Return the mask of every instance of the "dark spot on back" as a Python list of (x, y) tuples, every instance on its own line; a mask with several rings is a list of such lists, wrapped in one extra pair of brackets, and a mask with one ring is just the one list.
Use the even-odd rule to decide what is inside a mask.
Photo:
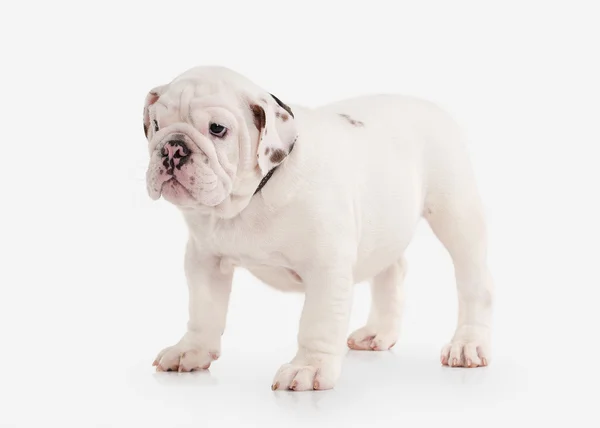
[(252, 111), (253, 115), (254, 123), (257, 129), (260, 131), (265, 128), (266, 124), (266, 115), (264, 109), (260, 106), (255, 104), (251, 104), (250, 107)]
[(294, 117), (294, 115), (290, 107), (285, 104), (274, 95), (272, 94), (270, 94), (280, 107), (281, 107), (285, 110), (290, 114), (293, 119)]
[(271, 162), (276, 163), (280, 163), (286, 156), (286, 154), (284, 150), (280, 149), (277, 149), (273, 151), (270, 158)]
[(345, 119), (352, 125), (356, 127), (364, 127), (364, 123), (361, 121), (356, 120), (347, 114), (338, 114)]

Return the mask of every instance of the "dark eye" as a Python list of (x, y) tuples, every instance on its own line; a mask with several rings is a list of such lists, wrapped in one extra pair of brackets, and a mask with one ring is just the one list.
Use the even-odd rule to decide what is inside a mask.
[(154, 120), (153, 122), (154, 124), (154, 128), (155, 132), (158, 132), (159, 128), (157, 121), (158, 120)]
[(211, 123), (209, 129), (211, 134), (215, 136), (220, 138), (224, 137), (227, 131), (227, 128), (219, 124), (215, 123)]

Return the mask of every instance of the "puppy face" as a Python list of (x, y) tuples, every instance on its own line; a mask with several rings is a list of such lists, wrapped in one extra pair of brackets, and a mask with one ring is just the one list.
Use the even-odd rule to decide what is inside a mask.
[(226, 69), (212, 67), (192, 69), (167, 85), (155, 88), (147, 95), (144, 110), (144, 130), (149, 143), (150, 161), (147, 173), (147, 189), (151, 198), (158, 199), (161, 195), (168, 201), (180, 207), (216, 207), (231, 198), (249, 192), (248, 183), (254, 183), (285, 159), (297, 135), (293, 116), (285, 104), (238, 75)]

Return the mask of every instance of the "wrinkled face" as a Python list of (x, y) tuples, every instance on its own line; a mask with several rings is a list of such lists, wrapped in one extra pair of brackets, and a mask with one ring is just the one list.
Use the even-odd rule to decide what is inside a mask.
[(211, 69), (205, 74), (202, 69), (193, 69), (192, 75), (188, 72), (168, 85), (156, 88), (148, 94), (144, 111), (144, 129), (149, 143), (150, 161), (147, 173), (147, 189), (153, 200), (161, 197), (180, 207), (215, 207), (230, 198), (233, 193), (246, 191), (243, 180), (257, 181), (286, 157), (296, 136), (295, 126), (286, 106), (269, 94), (259, 93), (248, 81), (247, 88), (240, 88), (241, 77), (221, 69)]

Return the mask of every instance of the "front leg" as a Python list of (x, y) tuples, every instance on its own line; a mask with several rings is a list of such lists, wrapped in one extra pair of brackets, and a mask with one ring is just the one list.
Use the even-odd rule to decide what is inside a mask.
[(353, 286), (352, 271), (350, 265), (344, 263), (335, 266), (314, 268), (305, 273), (303, 277), (306, 289), (305, 302), (300, 322), (298, 339), (299, 349), (294, 359), (289, 363), (282, 366), (276, 374), (271, 389), (289, 389), (297, 391), (331, 389), (340, 375), (342, 359), (346, 349), (346, 337), (351, 307)]
[(186, 251), (185, 260), (185, 270), (189, 291), (189, 318), (187, 331), (178, 343), (161, 351), (156, 358), (153, 365), (157, 366), (157, 371), (177, 371), (184, 372), (208, 368), (213, 360), (219, 358), (221, 337), (224, 330), (233, 275), (233, 268), (221, 268), (221, 261), (218, 257), (202, 253), (190, 238)]

